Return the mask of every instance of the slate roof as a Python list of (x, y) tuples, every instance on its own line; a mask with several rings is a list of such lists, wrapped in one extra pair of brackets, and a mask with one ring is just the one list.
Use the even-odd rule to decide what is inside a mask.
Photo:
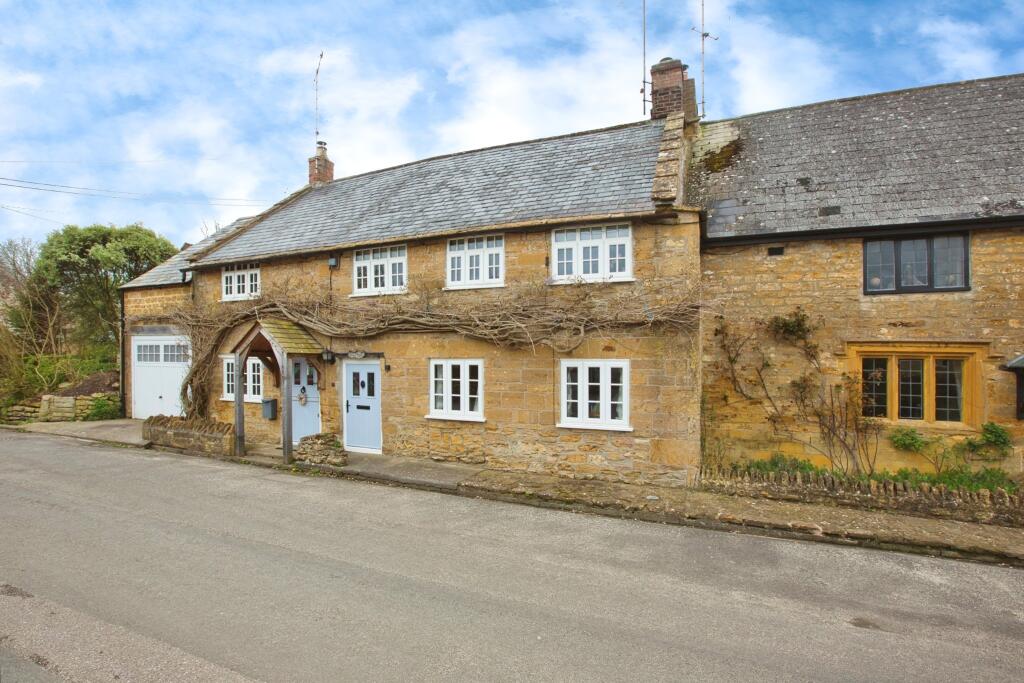
[(471, 230), (477, 228), (562, 218), (648, 212), (655, 208), (650, 196), (664, 120), (656, 120), (442, 156), (337, 180), (304, 192), (257, 221), (238, 236), (195, 260), (199, 266)]
[(187, 283), (191, 281), (191, 272), (186, 272), (184, 281), (181, 270), (189, 267), (189, 258), (228, 236), (233, 231), (249, 220), (248, 218), (240, 218), (199, 242), (180, 251), (169, 259), (126, 284), (122, 285), (120, 289), (128, 289), (150, 287), (157, 287)]
[(704, 207), (707, 214), (706, 229), (708, 238), (768, 236), (793, 232), (867, 227), (1024, 214), (1024, 73), (830, 101), (703, 124), (700, 142), (694, 147), (687, 179), (686, 203)]

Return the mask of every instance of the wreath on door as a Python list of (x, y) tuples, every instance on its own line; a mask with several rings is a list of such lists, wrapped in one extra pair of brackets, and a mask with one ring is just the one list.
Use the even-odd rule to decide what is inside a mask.
[(305, 406), (307, 402), (307, 395), (306, 388), (302, 386), (297, 397), (297, 401), (300, 406)]

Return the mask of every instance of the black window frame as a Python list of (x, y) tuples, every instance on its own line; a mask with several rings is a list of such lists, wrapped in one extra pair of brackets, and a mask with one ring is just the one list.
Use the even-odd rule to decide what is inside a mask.
[[(934, 293), (968, 291), (971, 289), (971, 246), (970, 233), (962, 231), (921, 234), (902, 234), (883, 237), (863, 239), (862, 248), (862, 294), (871, 296), (913, 293)], [(955, 287), (936, 287), (934, 282), (935, 270), (934, 240), (937, 238), (962, 236), (964, 243), (964, 285)], [(928, 284), (924, 286), (915, 286), (909, 287), (901, 285), (900, 269), (901, 257), (901, 242), (907, 240), (923, 240), (927, 240), (928, 266)], [(868, 269), (866, 244), (876, 242), (892, 242), (894, 258), (894, 289), (874, 290), (868, 288)]]

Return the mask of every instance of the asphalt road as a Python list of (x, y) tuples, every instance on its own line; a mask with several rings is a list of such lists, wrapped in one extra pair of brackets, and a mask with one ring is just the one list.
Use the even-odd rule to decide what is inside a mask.
[(55, 437), (0, 432), (0, 663), (7, 683), (26, 671), (75, 680), (266, 680), (270, 681), (456, 679), (489, 680), (1019, 680), (1024, 669), (1024, 571), (955, 561), (610, 519), (340, 480), (295, 475), (196, 458), (90, 445)]

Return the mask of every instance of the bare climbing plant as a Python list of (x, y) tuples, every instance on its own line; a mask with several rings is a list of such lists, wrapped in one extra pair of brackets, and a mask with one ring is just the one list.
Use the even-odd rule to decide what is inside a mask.
[(699, 328), (701, 306), (698, 294), (687, 279), (665, 278), (627, 285), (593, 284), (552, 287), (542, 282), (514, 285), (500, 292), (483, 295), (468, 292), (463, 296), (443, 295), (439, 286), (422, 287), (406, 296), (354, 299), (318, 293), (293, 282), (284, 282), (275, 290), (266, 290), (258, 300), (213, 306), (193, 305), (157, 318), (146, 316), (146, 322), (165, 321), (186, 331), (192, 346), (193, 361), (182, 388), (182, 404), (188, 417), (206, 416), (209, 405), (211, 382), (220, 352), (229, 334), (241, 325), (265, 318), (283, 318), (329, 338), (348, 339), (370, 338), (388, 333), (452, 333), (504, 347), (549, 347), (562, 354), (574, 350), (590, 335), (646, 328), (694, 332)]

